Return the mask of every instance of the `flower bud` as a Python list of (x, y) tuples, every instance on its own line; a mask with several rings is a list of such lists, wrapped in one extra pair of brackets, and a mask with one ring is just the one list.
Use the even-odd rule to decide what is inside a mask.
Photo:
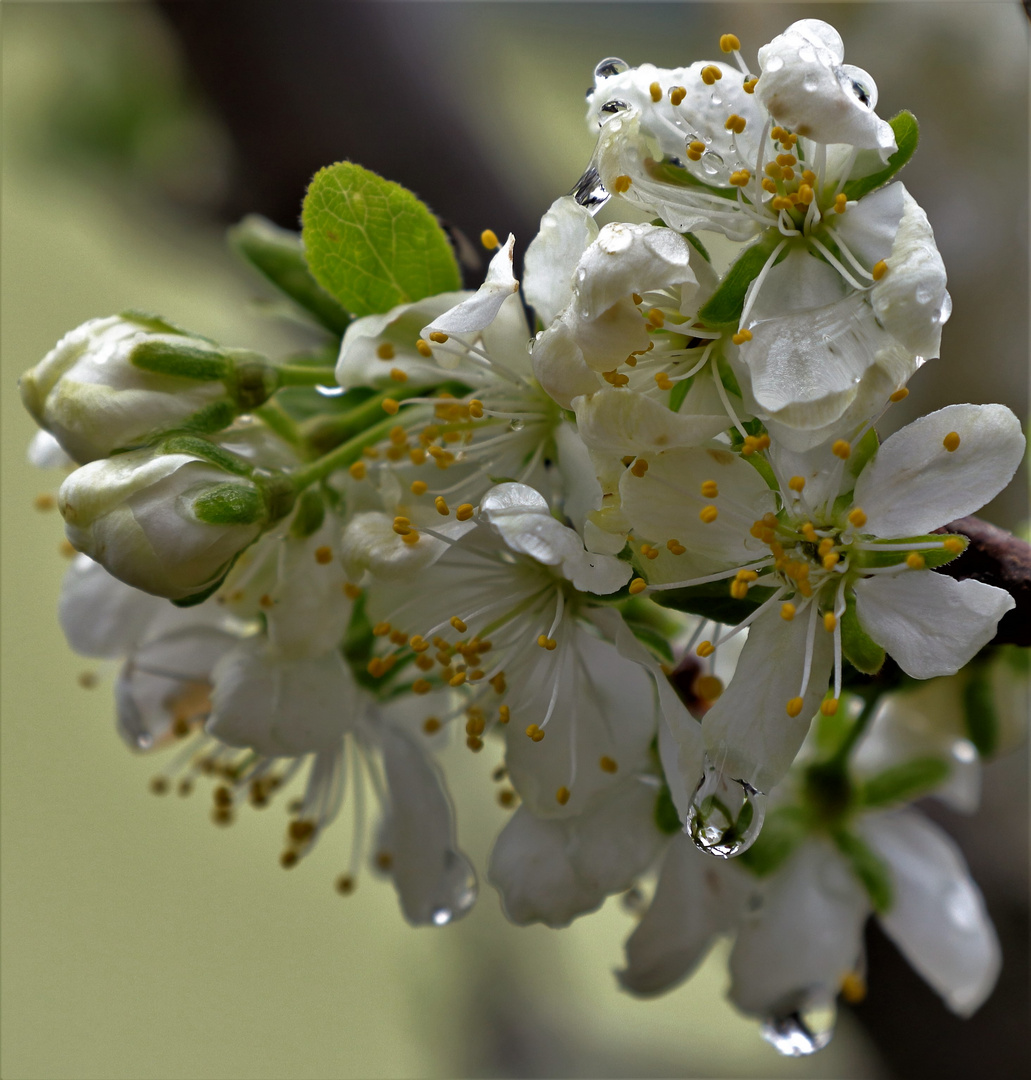
[(275, 370), (256, 357), (236, 351), (226, 353), (203, 339), (188, 336), (160, 319), (133, 314), (91, 320), (65, 335), (41, 361), (19, 381), (23, 402), (35, 420), (79, 463), (86, 463), (120, 450), (151, 442), (162, 433), (176, 428), (209, 433), (230, 425), (238, 411), (257, 407), (276, 389)]
[(59, 506), (71, 544), (103, 565), (111, 575), (136, 588), (177, 601), (199, 602), (217, 588), (239, 554), (293, 505), (293, 488), (282, 474), (259, 472), (242, 460), (201, 438), (183, 436), (167, 440), (161, 447), (131, 451), (84, 465), (67, 478), (59, 491)]

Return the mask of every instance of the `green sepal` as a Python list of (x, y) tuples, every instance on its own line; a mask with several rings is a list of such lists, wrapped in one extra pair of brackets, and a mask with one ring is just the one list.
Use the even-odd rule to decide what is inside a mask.
[(320, 170), (313, 179), (304, 200), (302, 237), (309, 266), (317, 282), (355, 316), (383, 313), (395, 306), (461, 288), (461, 273), (448, 236), (427, 207), (410, 191), (351, 162), (340, 162)]
[[(897, 149), (889, 158), (885, 166), (877, 171), (865, 176), (846, 182), (842, 189), (848, 201), (857, 200), (883, 185), (904, 167), (914, 154), (918, 144), (919, 130), (916, 118), (907, 110), (903, 110), (889, 121), (894, 133)], [(853, 170), (862, 164), (862, 156), (858, 155)], [(868, 151), (872, 155), (876, 152)]]
[(694, 376), (689, 378), (675, 384), (673, 388), (669, 393), (669, 409), (675, 413), (679, 411), (694, 381)]
[[(776, 230), (745, 250), (724, 276), (719, 286), (699, 312), (698, 317), (705, 325), (713, 327), (732, 326), (736, 328), (743, 309), (745, 296), (751, 283), (758, 275), (774, 250), (783, 239)], [(776, 260), (780, 261), (787, 249)]]
[(720, 353), (717, 354), (717, 370), (721, 381), (725, 389), (730, 393), (739, 398), (742, 398), (742, 392), (735, 374), (724, 356)]
[(172, 600), (172, 604), (179, 608), (189, 608), (199, 605), (211, 597), (222, 585), (236, 561), (238, 554), (231, 559), (215, 582), (199, 592), (186, 597)]
[(236, 417), (237, 411), (232, 402), (225, 400), (213, 402), (203, 408), (179, 425), (179, 430), (199, 434), (206, 434), (218, 432), (232, 424)]
[(323, 524), (325, 517), (325, 506), (323, 498), (316, 490), (309, 488), (299, 496), (296, 513), (290, 527), (291, 536), (297, 539), (302, 540), (314, 534)]
[(711, 257), (708, 251), (699, 238), (692, 232), (686, 232), (682, 234), (687, 241), (695, 248), (706, 262), (711, 263)]
[(224, 449), (199, 436), (184, 434), (176, 434), (165, 439), (160, 445), (161, 452), (169, 454), (187, 454), (203, 459), (232, 474), (250, 478), (255, 468), (243, 458)]
[(341, 337), (351, 321), (351, 316), (336, 300), (319, 285), (309, 269), (300, 235), (280, 228), (260, 215), (248, 215), (238, 224), (227, 231), (230, 245), (271, 284), (288, 297), (319, 324), (337, 337)]
[(890, 868), (866, 843), (853, 833), (842, 828), (833, 831), (832, 837), (837, 848), (848, 861), (853, 871), (865, 888), (876, 913), (883, 914), (890, 910), (894, 897), (894, 888)]
[(672, 650), (667, 638), (653, 627), (638, 621), (624, 618), (624, 621), (635, 637), (659, 659), (673, 665), (674, 660)]
[(968, 678), (962, 693), (962, 700), (966, 734), (983, 758), (992, 755), (999, 744), (1000, 723), (990, 679), (990, 668), (986, 663), (970, 664)]
[(239, 350), (231, 359), (231, 367), (226, 379), (227, 389), (241, 411), (249, 412), (263, 405), (279, 388), (279, 370), (265, 358), (255, 353)]
[(211, 525), (249, 525), (264, 521), (266, 514), (265, 501), (260, 491), (252, 485), (226, 482), (210, 486), (192, 501), (192, 512), (197, 519)]
[(767, 876), (777, 870), (805, 840), (809, 831), (809, 819), (804, 809), (796, 806), (785, 806), (772, 811), (765, 819), (762, 830), (753, 845), (734, 860), (759, 877)]
[(878, 451), (880, 444), (880, 439), (875, 429), (870, 428), (861, 439), (852, 445), (851, 452), (846, 464), (846, 469), (852, 476), (857, 477)]
[(130, 351), (128, 359), (134, 367), (154, 373), (198, 381), (222, 381), (231, 374), (232, 364), (224, 354), (190, 345), (182, 345), (146, 338)]
[[(922, 556), (927, 569), (933, 569), (949, 563), (965, 551), (970, 539), (962, 534), (926, 534), (918, 536), (894, 538), (885, 542), (893, 545), (904, 544), (912, 544), (917, 553)], [(909, 549), (878, 552), (880, 551), (867, 549), (854, 552), (851, 558), (851, 565), (857, 568), (868, 568), (894, 566), (903, 563), (909, 554)], [(940, 543), (949, 538), (959, 540), (963, 546), (960, 552), (951, 552), (942, 547), (920, 550), (920, 545), (930, 543)], [(876, 539), (869, 542), (876, 545)]]
[(672, 798), (669, 787), (664, 783), (660, 789), (656, 798), (654, 810), (654, 821), (659, 830), (666, 835), (673, 835), (683, 831), (683, 824)]
[(849, 592), (846, 597), (846, 607), (839, 624), (841, 632), (841, 644), (843, 655), (855, 669), (866, 675), (877, 675), (884, 663), (887, 654), (884, 649), (870, 638), (859, 622), (854, 594)]
[(188, 331), (181, 327), (168, 321), (162, 317), (152, 313), (129, 309), (120, 313), (120, 317), (154, 333), (187, 336), (204, 340), (210, 340), (198, 334)]
[(729, 593), (731, 578), (726, 580), (672, 590), (660, 590), (650, 594), (650, 598), (659, 605), (695, 615), (730, 626), (736, 625), (753, 612), (763, 602), (773, 595), (774, 590), (766, 587), (754, 587), (749, 590), (748, 599), (740, 600), (733, 598)]
[(867, 808), (878, 808), (911, 801), (938, 787), (949, 775), (950, 767), (942, 758), (924, 757), (911, 760), (890, 768), (868, 779), (859, 786), (858, 803)]

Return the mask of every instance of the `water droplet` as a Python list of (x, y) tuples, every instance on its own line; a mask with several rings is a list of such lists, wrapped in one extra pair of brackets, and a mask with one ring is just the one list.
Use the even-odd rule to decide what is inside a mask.
[(872, 109), (872, 97), (870, 89), (861, 82), (855, 79), (842, 68), (836, 68), (835, 73), (840, 85), (845, 92), (853, 96), (865, 108)]
[[(318, 394), (325, 397), (336, 397), (345, 393), (345, 388), (338, 386), (332, 386), (316, 385), (315, 389)], [(332, 378), (332, 372), (327, 371), (327, 378)]]
[(702, 162), (701, 162), (703, 171), (710, 176), (715, 176), (719, 171), (714, 164), (709, 161), (707, 157), (703, 157)]
[(952, 312), (952, 302), (949, 294), (945, 293), (939, 313), (939, 319), (937, 321), (944, 325), (949, 319)]
[(807, 1056), (827, 1046), (833, 1034), (836, 1015), (833, 1001), (821, 1000), (815, 1003), (808, 1003), (792, 1011), (769, 1018), (761, 1026), (760, 1033), (780, 1054), (793, 1057)]
[(727, 858), (740, 854), (749, 848), (758, 836), (764, 819), (766, 807), (766, 795), (747, 782), (722, 775), (706, 756), (703, 775), (695, 791), (688, 811), (685, 829), (697, 848), (712, 855)]
[(444, 926), (466, 914), (473, 905), (477, 897), (477, 881), (471, 865), (458, 851), (448, 850), (444, 852), (444, 867), (429, 915), (430, 920), (434, 926)]
[(810, 46), (806, 45), (801, 47), (798, 51), (798, 57), (800, 61), (807, 64), (815, 62), (816, 58), (815, 52)]
[(594, 69), (594, 77), (596, 82), (601, 79), (608, 78), (622, 73), (628, 70), (630, 65), (625, 61), (617, 57), (609, 57), (599, 62)]
[(516, 432), (523, 430), (526, 426), (523, 420), (517, 418), (511, 420), (509, 424), (509, 430)]
[(815, 74), (807, 74), (803, 81), (803, 89), (808, 92), (813, 92), (817, 90), (819, 85), (819, 80)]
[(445, 907), (439, 907), (434, 909), (431, 915), (432, 922), (437, 926), (444, 926), (452, 920), (453, 916), (453, 912), (449, 909)]
[(592, 215), (597, 213), (605, 204), (609, 200), (610, 196), (602, 183), (596, 167), (592, 163), (587, 168), (577, 183), (569, 193), (577, 203), (589, 211)]
[(615, 115), (629, 110), (631, 106), (626, 102), (618, 99), (614, 99), (604, 103), (601, 107), (600, 111), (604, 114), (609, 115)]
[(932, 298), (933, 294), (931, 289), (926, 286), (919, 286), (915, 291), (915, 298), (916, 302), (922, 305), (928, 303)]
[(779, 70), (783, 67), (784, 63), (783, 59), (778, 56), (773, 56), (765, 66), (765, 72), (775, 72)]
[(151, 749), (154, 743), (153, 737), (150, 733), (142, 732), (135, 737), (135, 745), (140, 750), (147, 750)]
[(721, 96), (714, 91), (710, 95), (710, 100), (713, 105), (718, 106), (722, 104), (723, 100)]

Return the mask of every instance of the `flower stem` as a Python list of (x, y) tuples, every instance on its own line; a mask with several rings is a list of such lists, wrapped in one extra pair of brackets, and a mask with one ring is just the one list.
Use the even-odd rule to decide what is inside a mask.
[(862, 710), (847, 732), (830, 759), (826, 762), (826, 766), (844, 767), (852, 750), (865, 732), (879, 704), (880, 694), (876, 692), (865, 696)]
[(337, 386), (333, 366), (319, 366), (293, 365), (287, 364), (277, 369), (279, 387), (294, 386)]

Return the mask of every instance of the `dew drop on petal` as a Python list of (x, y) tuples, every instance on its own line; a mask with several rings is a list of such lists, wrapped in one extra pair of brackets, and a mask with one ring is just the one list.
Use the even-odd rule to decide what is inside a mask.
[(828, 1045), (833, 1035), (836, 1013), (833, 1002), (825, 999), (815, 1003), (807, 1003), (795, 1010), (771, 1017), (764, 1021), (760, 1030), (762, 1037), (783, 1055), (793, 1057), (808, 1056)]
[(510, 421), (509, 426), (509, 430), (516, 432), (523, 430), (525, 427), (525, 421), (521, 419), (515, 418)]
[(798, 59), (804, 63), (814, 63), (816, 59), (815, 51), (809, 46), (808, 45), (801, 47), (798, 51)]
[(600, 112), (609, 116), (615, 115), (630, 110), (630, 105), (626, 102), (618, 99), (614, 99), (604, 103), (601, 107)]
[(569, 193), (578, 204), (594, 215), (608, 202), (610, 195), (602, 183), (596, 167), (591, 163)]
[(142, 732), (135, 737), (135, 744), (138, 749), (142, 751), (151, 749), (154, 743), (153, 737), (150, 733)]
[(810, 74), (805, 76), (803, 83), (803, 89), (808, 92), (813, 92), (817, 90), (819, 85), (819, 81), (815, 74)]
[(779, 70), (783, 67), (784, 63), (783, 58), (774, 55), (765, 66), (765, 72), (775, 72)]
[(754, 843), (761, 829), (766, 811), (766, 795), (745, 781), (722, 775), (706, 756), (703, 775), (694, 793), (687, 815), (685, 829), (695, 846), (709, 854), (728, 859), (744, 852)]
[(594, 77), (596, 82), (601, 79), (608, 78), (622, 73), (628, 70), (630, 65), (622, 59), (617, 57), (609, 57), (599, 62), (594, 69)]
[(926, 286), (920, 286), (915, 290), (914, 297), (917, 303), (923, 305), (928, 303), (932, 298), (933, 294), (930, 288)]
[[(317, 393), (324, 397), (335, 397), (343, 395), (345, 391), (344, 387), (338, 386), (315, 385), (315, 389)], [(332, 377), (332, 371), (327, 371), (327, 377)]]

